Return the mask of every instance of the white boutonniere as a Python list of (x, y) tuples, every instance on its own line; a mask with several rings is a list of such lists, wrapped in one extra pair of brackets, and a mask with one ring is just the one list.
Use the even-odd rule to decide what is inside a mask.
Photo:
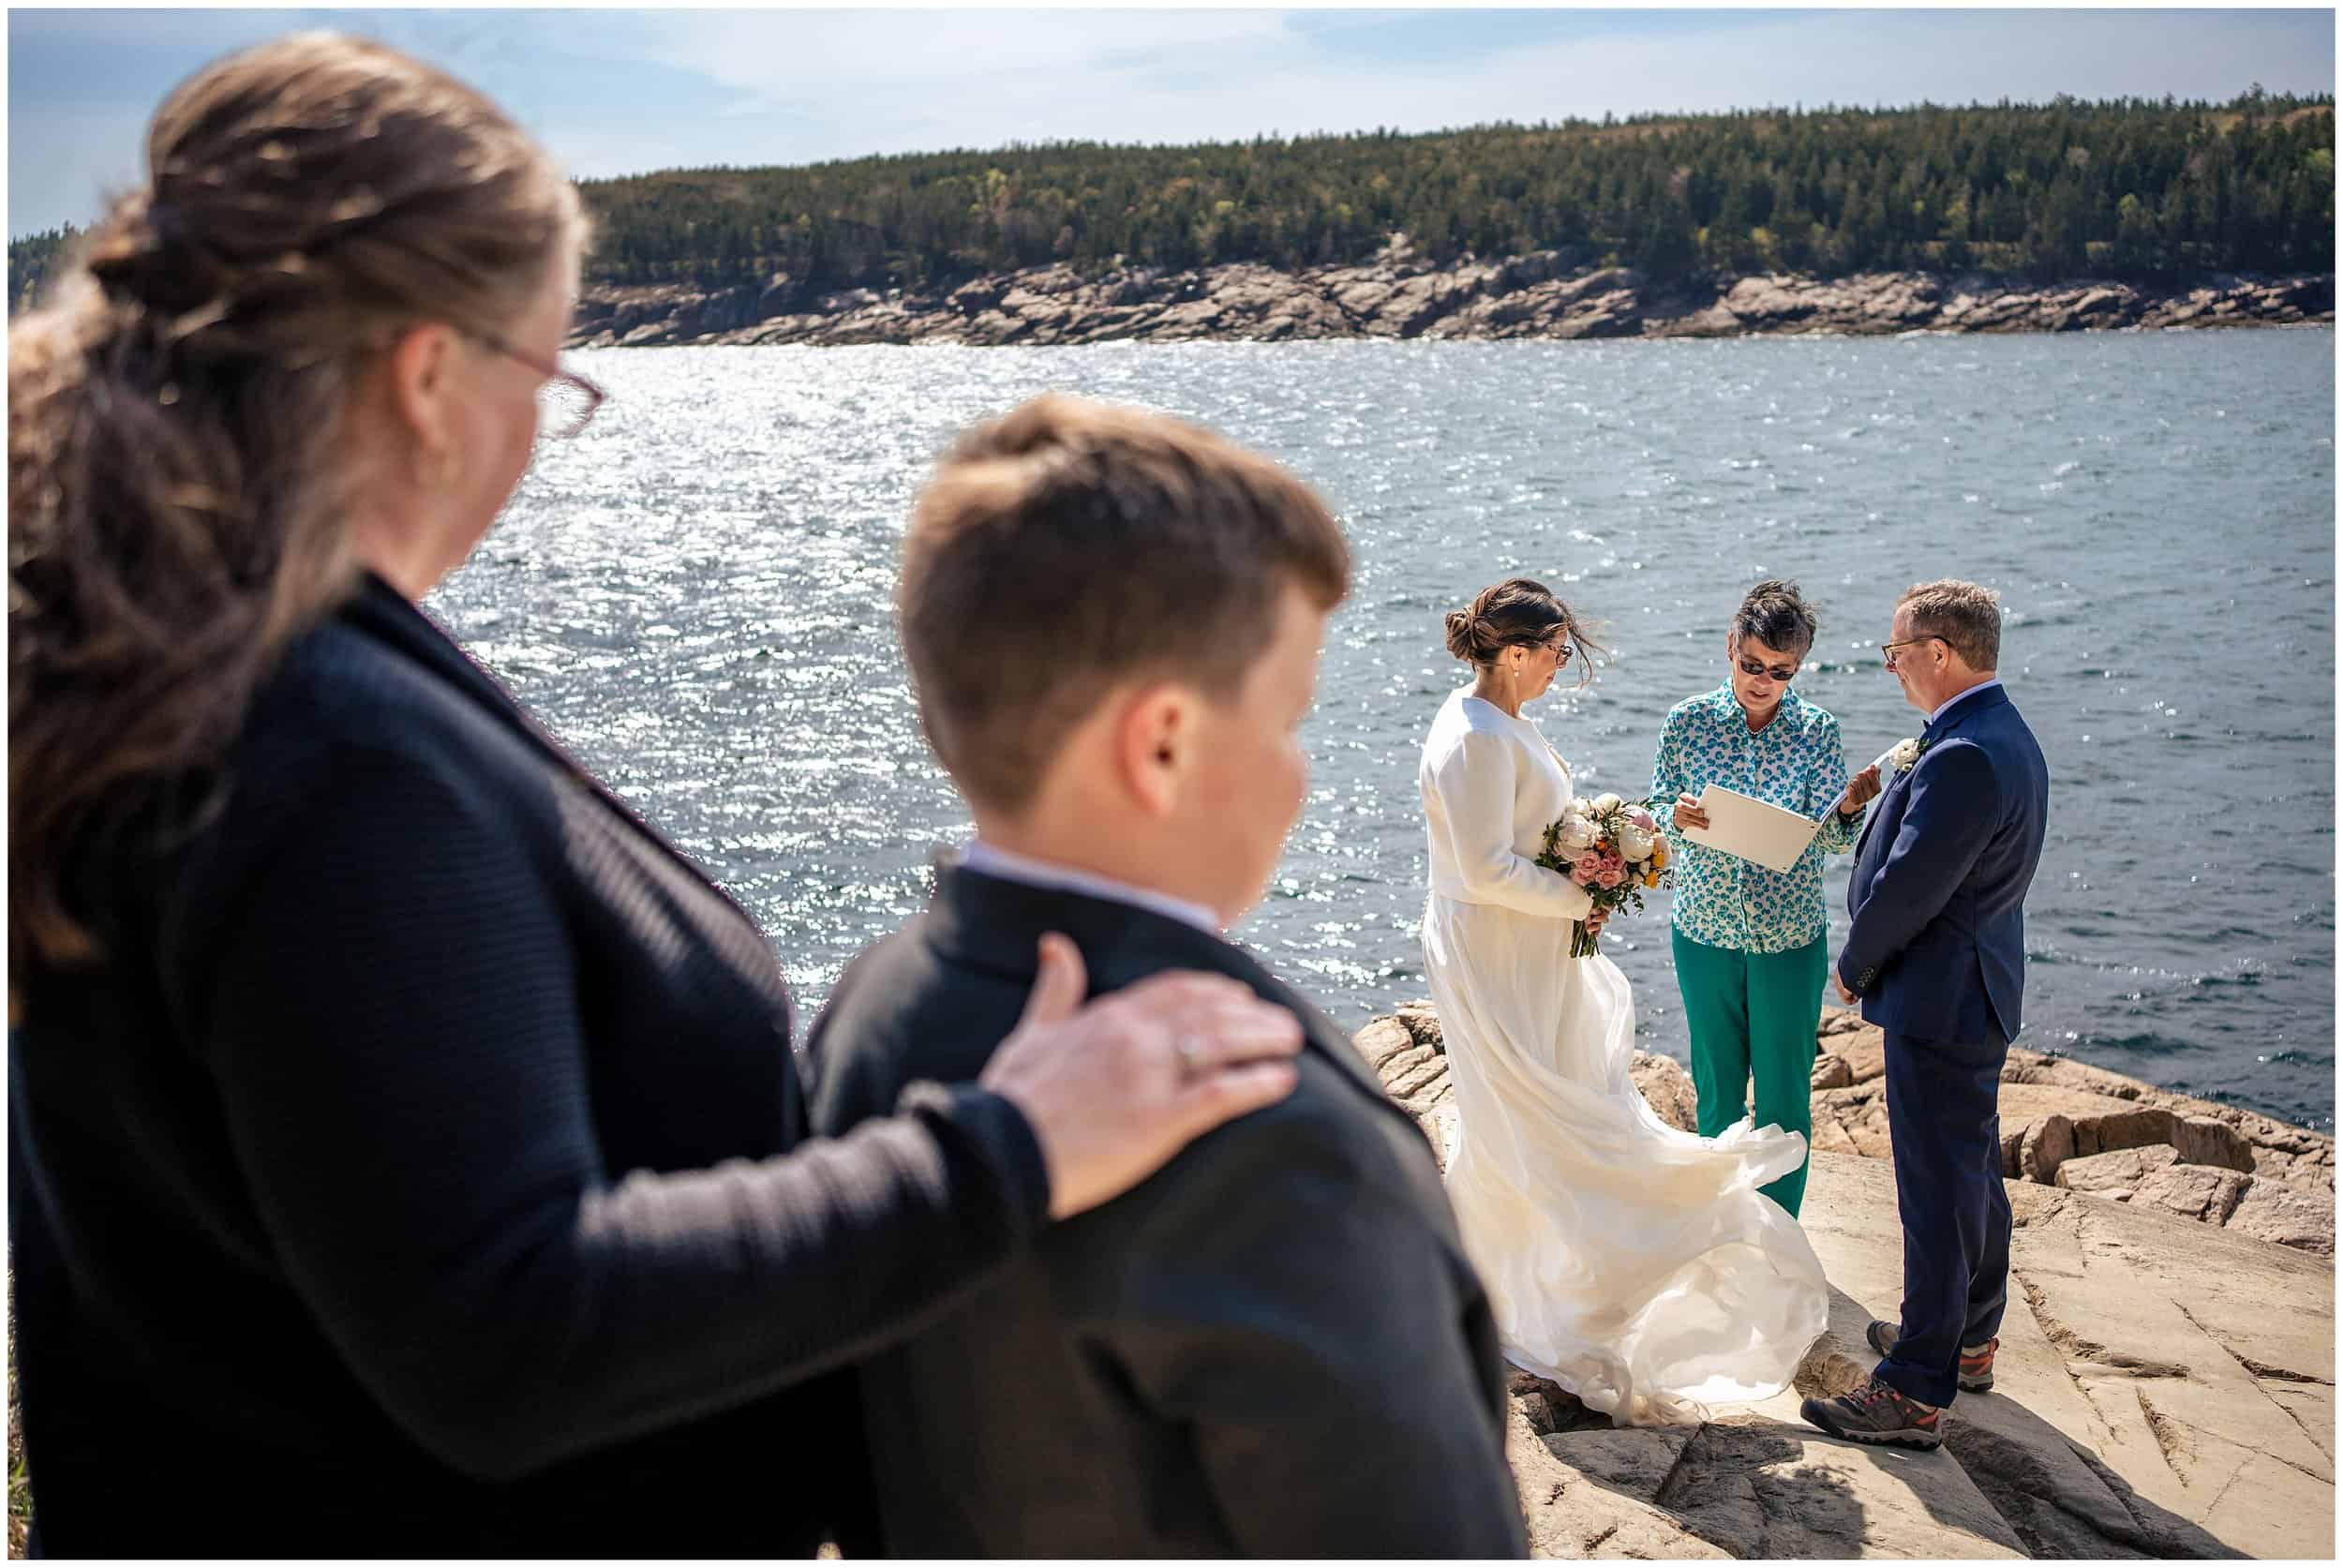
[(1918, 738), (1910, 738), (1901, 741), (1891, 749), (1889, 755), (1896, 773), (1901, 774), (1914, 767), (1929, 748), (1931, 742)]

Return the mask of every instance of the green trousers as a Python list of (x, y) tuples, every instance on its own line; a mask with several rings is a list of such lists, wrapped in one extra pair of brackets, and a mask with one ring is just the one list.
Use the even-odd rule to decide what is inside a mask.
[[(1737, 1122), (1750, 1104), (1757, 1126), (1776, 1125), (1812, 1138), (1811, 1075), (1816, 1053), (1823, 988), (1828, 978), (1827, 935), (1803, 948), (1775, 954), (1757, 954), (1703, 945), (1672, 929), (1675, 969), (1685, 1007), (1701, 1136), (1713, 1138)], [(1760, 1189), (1795, 1217), (1799, 1212), (1808, 1169), (1803, 1161), (1797, 1170)]]

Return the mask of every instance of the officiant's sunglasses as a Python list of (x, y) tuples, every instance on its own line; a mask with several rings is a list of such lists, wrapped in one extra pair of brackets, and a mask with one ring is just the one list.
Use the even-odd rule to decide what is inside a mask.
[(1769, 666), (1756, 661), (1740, 657), (1736, 661), (1741, 673), (1749, 677), (1770, 676), (1775, 681), (1785, 684), (1793, 680), (1798, 672), (1798, 666)]
[(482, 345), (534, 371), (545, 379), (538, 390), (540, 439), (567, 440), (581, 434), (608, 396), (604, 389), (586, 378), (517, 349), (494, 335), (474, 331), (467, 333)]

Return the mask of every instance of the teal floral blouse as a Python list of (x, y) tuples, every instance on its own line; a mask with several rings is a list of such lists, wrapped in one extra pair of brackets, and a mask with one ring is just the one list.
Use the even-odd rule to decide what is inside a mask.
[[(1853, 848), (1861, 816), (1849, 824), (1833, 809), (1849, 778), (1837, 720), (1790, 689), (1773, 721), (1753, 735), (1728, 680), (1714, 691), (1685, 700), (1669, 711), (1660, 738), (1653, 773), (1653, 809), (1675, 859), (1673, 922), (1685, 936), (1706, 946), (1767, 955), (1800, 948), (1824, 935), (1828, 927), (1822, 885), (1824, 857)], [(1787, 873), (1779, 873), (1689, 842), (1674, 827), (1674, 802), (1680, 794), (1696, 797), (1711, 783), (1825, 821), (1814, 841)]]

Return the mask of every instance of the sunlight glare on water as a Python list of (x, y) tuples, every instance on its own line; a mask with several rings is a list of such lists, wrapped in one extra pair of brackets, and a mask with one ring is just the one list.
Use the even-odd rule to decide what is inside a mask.
[[(1331, 625), (1318, 709), (1306, 729), (1313, 787), (1267, 898), (1238, 933), (1348, 1026), (1425, 992), (1417, 936), (1426, 864), (1415, 782), (1418, 746), (1441, 698), (1467, 677), (1441, 649), (1441, 616), (1503, 575), (1535, 575), (1596, 620), (1613, 653), (1596, 684), (1530, 707), (1588, 792), (1643, 793), (1665, 709), (1723, 678), (1724, 623), (1752, 581), (1793, 575), (1820, 607), (1823, 635), (1798, 689), (1840, 716), (1855, 767), (1920, 728), (1877, 653), (1900, 590), (1938, 575), (1977, 578), (2005, 597), (2004, 676), (2044, 745), (2053, 776), (2049, 841), (2030, 903), (2025, 1044), (2325, 1127), (2334, 1118), (2334, 333), (2307, 330), (2110, 336), (1568, 343), (1121, 344), (1072, 349), (668, 349), (574, 355), (614, 396), (582, 439), (546, 447), (502, 523), (431, 605), (593, 769), (719, 876), (766, 926), (810, 1009), (855, 953), (922, 906), (933, 846), (965, 838), (966, 815), (922, 746), (893, 638), (890, 596), (903, 518), (929, 463), (960, 426), (1049, 388), (1143, 404), (1203, 422), (1280, 458), (1321, 488), (1346, 521), (1359, 562), (1353, 595)], [(1662, 903), (1605, 944), (1635, 984), (1641, 1044), (1684, 1055)], [(1835, 944), (1843, 932), (1845, 857), (1828, 879)]]

